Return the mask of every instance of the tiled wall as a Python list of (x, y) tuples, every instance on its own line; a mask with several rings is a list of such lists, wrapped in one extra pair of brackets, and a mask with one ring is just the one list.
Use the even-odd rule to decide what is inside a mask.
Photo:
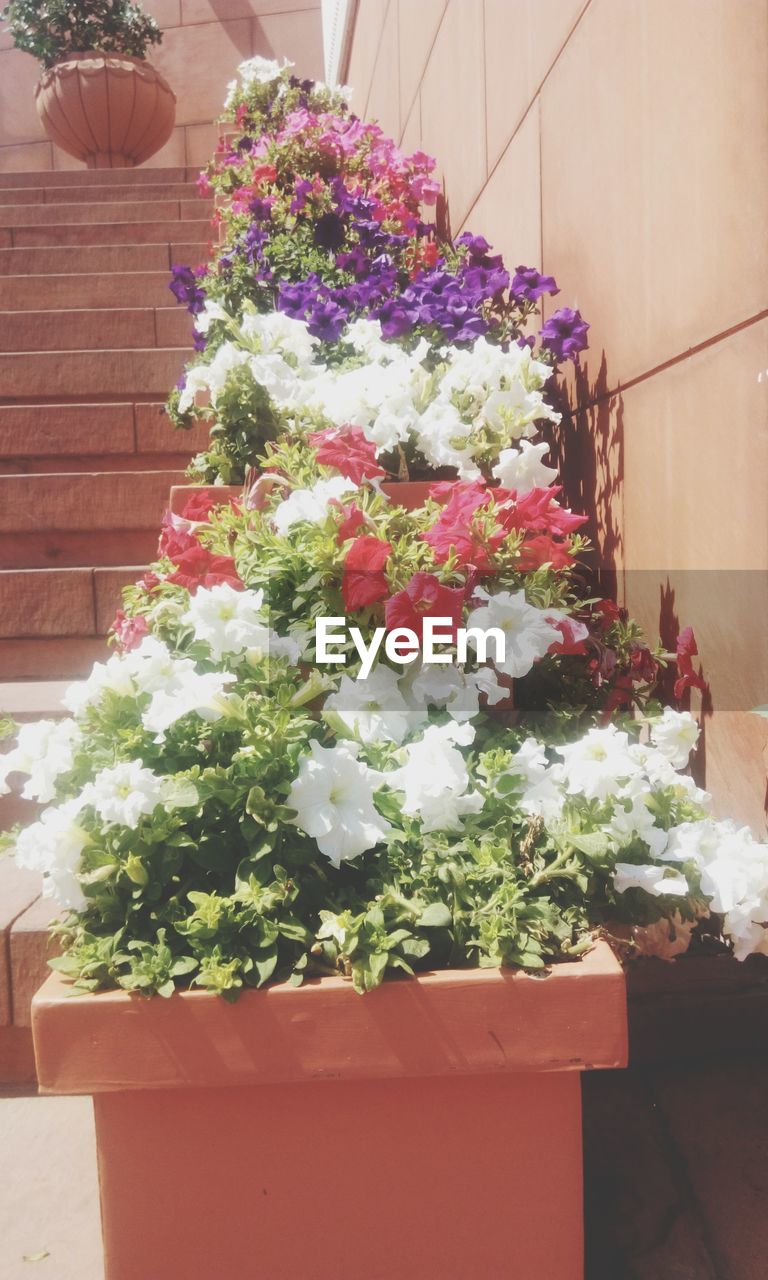
[[(164, 33), (163, 43), (150, 52), (150, 59), (166, 78), (177, 96), (176, 130), (164, 148), (148, 161), (148, 167), (199, 165), (208, 162), (217, 135), (212, 122), (220, 115), (227, 85), (240, 61), (255, 54), (271, 57), (288, 57), (296, 63), (298, 74), (319, 78), (323, 76), (320, 0), (143, 0), (143, 7), (156, 18)], [(12, 48), (11, 38), (4, 28), (0, 33), (0, 171), (82, 168), (81, 163), (52, 145), (45, 136), (34, 106), (33, 91), (40, 69), (35, 59)]]
[(571, 500), (590, 512), (601, 563), (617, 573), (619, 590), (652, 634), (673, 640), (676, 620), (694, 625), (716, 712), (705, 716), (705, 775), (720, 808), (764, 831), (766, 724), (746, 711), (768, 700), (768, 238), (768, 5), (765, 0), (360, 0), (347, 74), (358, 113), (375, 117), (410, 150), (421, 146), (439, 159), (454, 233), (467, 226), (489, 238), (512, 265), (523, 262), (555, 275), (563, 291), (549, 306), (578, 306), (591, 324), (589, 351), (578, 377), (566, 381), (569, 407), (559, 438)]

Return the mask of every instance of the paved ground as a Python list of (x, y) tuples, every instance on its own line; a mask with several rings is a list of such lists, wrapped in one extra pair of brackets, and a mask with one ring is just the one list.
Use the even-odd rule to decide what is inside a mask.
[[(587, 1280), (768, 1280), (768, 1058), (763, 1052), (725, 1059), (593, 1073), (584, 1080), (587, 1224)], [(8, 1096), (0, 1097), (0, 1277), (4, 1280), (102, 1280), (96, 1168), (90, 1099)], [(466, 1277), (445, 1280), (519, 1280), (511, 1277)], [(553, 1277), (525, 1277), (529, 1280), (559, 1280)]]
[(87, 1098), (45, 1098), (12, 1096), (0, 1096), (0, 1275), (3, 1280), (103, 1280), (99, 1220), (96, 1163), (91, 1100)]

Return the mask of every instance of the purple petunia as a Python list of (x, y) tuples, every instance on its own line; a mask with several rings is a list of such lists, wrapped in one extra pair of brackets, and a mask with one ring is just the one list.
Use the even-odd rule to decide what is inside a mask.
[(510, 288), (510, 292), (515, 301), (519, 303), (534, 302), (545, 294), (555, 295), (560, 292), (554, 277), (541, 275), (536, 269), (519, 265), (516, 269)]
[(193, 268), (183, 265), (173, 265), (171, 269), (172, 277), (169, 288), (178, 302), (186, 305), (191, 314), (195, 315), (202, 311), (205, 301), (205, 293), (198, 283), (200, 276), (204, 274), (205, 268)]
[(571, 359), (577, 362), (580, 352), (588, 348), (587, 333), (589, 324), (582, 319), (579, 311), (566, 307), (558, 310), (547, 320), (540, 331), (543, 347), (550, 351), (558, 362)]

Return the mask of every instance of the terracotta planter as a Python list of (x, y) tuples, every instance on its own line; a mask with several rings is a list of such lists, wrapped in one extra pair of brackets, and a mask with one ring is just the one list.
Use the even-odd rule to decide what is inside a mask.
[(626, 1063), (626, 1003), (622, 969), (602, 943), (581, 961), (556, 966), (546, 978), (499, 970), (449, 971), (392, 982), (361, 998), (342, 979), (323, 979), (297, 989), (283, 984), (246, 994), (234, 1005), (199, 990), (148, 1000), (122, 992), (70, 998), (61, 977), (50, 977), (33, 1001), (33, 1026), (39, 1081), (43, 1094), (94, 1094), (107, 1280), (144, 1280), (156, 1276), (183, 1276), (188, 1280), (435, 1280), (516, 1277), (544, 1280), (580, 1280), (582, 1272), (581, 1070)]
[(160, 149), (169, 138), (174, 127), (176, 98), (163, 76), (145, 60), (123, 55), (84, 52), (72, 54), (43, 73), (35, 92), (37, 110), (49, 138), (64, 151), (85, 162), (89, 168), (120, 168), (138, 166)]

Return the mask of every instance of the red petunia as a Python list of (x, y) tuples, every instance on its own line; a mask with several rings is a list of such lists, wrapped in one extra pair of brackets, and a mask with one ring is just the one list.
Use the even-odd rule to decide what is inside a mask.
[(233, 558), (227, 556), (215, 555), (198, 543), (174, 557), (176, 570), (167, 577), (167, 581), (185, 587), (193, 594), (200, 586), (207, 588), (224, 583), (236, 589), (243, 589), (244, 585), (237, 572)]
[(652, 683), (656, 680), (658, 673), (658, 664), (647, 647), (634, 642), (630, 647), (629, 665), (632, 677), (635, 681), (642, 681)]
[(385, 620), (388, 629), (409, 628), (421, 639), (423, 632), (423, 621), (426, 616), (448, 618), (451, 622), (454, 642), (457, 628), (461, 625), (465, 595), (464, 588), (451, 588), (444, 585), (434, 575), (420, 571), (413, 574), (406, 588), (392, 596), (385, 605)]
[(332, 427), (322, 431), (313, 433), (309, 437), (310, 443), (317, 447), (317, 460), (320, 464), (334, 467), (345, 477), (359, 485), (365, 479), (372, 479), (385, 475), (386, 471), (377, 463), (375, 445), (367, 440), (361, 428), (350, 424), (339, 427)]
[(567, 543), (557, 541), (547, 534), (538, 534), (525, 539), (519, 549), (519, 556), (515, 567), (524, 571), (533, 571), (545, 564), (550, 564), (554, 570), (561, 570), (572, 563), (573, 559)]
[(334, 498), (330, 503), (341, 512), (342, 517), (337, 530), (337, 540), (340, 545), (354, 537), (358, 529), (365, 524), (365, 515), (355, 501), (345, 504)]
[(498, 491), (497, 498), (499, 505), (498, 519), (507, 531), (544, 532), (553, 535), (566, 536), (586, 523), (587, 517), (575, 514), (569, 510), (561, 507), (555, 500), (555, 495), (560, 492), (561, 486), (552, 486), (548, 488), (533, 488), (519, 498), (509, 491)]
[(229, 497), (217, 496), (209, 489), (203, 489), (189, 498), (181, 514), (182, 519), (193, 522), (207, 522), (212, 510), (229, 503)]
[(447, 503), (437, 520), (421, 537), (433, 547), (437, 563), (445, 563), (453, 553), (461, 566), (471, 565), (480, 569), (490, 567), (489, 550), (493, 550), (504, 536), (503, 531), (499, 531), (499, 536), (489, 538), (474, 527), (474, 517), (479, 508), (487, 506), (491, 499), (491, 493), (482, 482), (439, 483), (430, 489), (430, 496), (439, 501), (447, 497)]
[(552, 627), (560, 632), (562, 640), (553, 643), (549, 649), (549, 653), (566, 656), (581, 655), (588, 653), (586, 642), (589, 636), (589, 631), (586, 625), (578, 620), (570, 617), (561, 618), (548, 616), (547, 620)]
[(111, 628), (113, 634), (121, 651), (129, 651), (135, 649), (149, 632), (149, 628), (146, 619), (140, 615), (133, 617), (128, 617), (121, 608), (117, 612)]
[(342, 591), (345, 606), (348, 612), (353, 612), (388, 596), (389, 588), (383, 569), (392, 549), (390, 543), (371, 536), (360, 536), (352, 543), (345, 558)]
[(696, 688), (705, 693), (708, 689), (708, 685), (701, 675), (694, 672), (692, 657), (698, 656), (698, 649), (692, 627), (685, 627), (678, 636), (676, 643), (676, 661), (678, 677), (674, 684), (674, 695), (676, 699), (680, 700), (688, 688)]
[(191, 524), (188, 520), (167, 511), (163, 516), (158, 546), (158, 554), (176, 560), (179, 555), (198, 545), (198, 540)]

